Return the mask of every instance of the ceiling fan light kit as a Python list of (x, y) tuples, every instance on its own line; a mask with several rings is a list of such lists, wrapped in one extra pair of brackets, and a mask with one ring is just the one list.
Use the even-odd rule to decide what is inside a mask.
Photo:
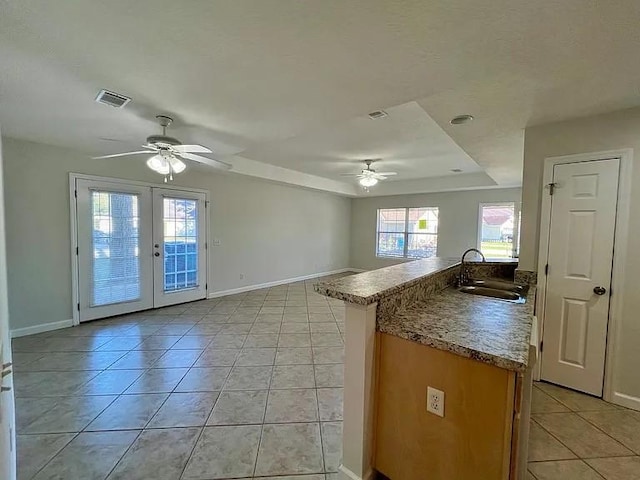
[(378, 179), (374, 177), (364, 177), (359, 180), (360, 185), (367, 188), (370, 187), (374, 186), (378, 183)]
[(367, 168), (361, 170), (361, 172), (356, 174), (342, 174), (342, 176), (354, 176), (358, 178), (358, 183), (363, 187), (365, 191), (369, 191), (369, 188), (375, 186), (379, 181), (388, 179), (386, 177), (397, 175), (397, 172), (376, 172), (376, 170), (371, 168), (371, 164), (377, 160), (368, 159), (363, 161)]
[(231, 165), (222, 161), (193, 154), (196, 153), (213, 153), (210, 149), (201, 145), (184, 145), (177, 139), (166, 135), (166, 128), (173, 122), (173, 118), (163, 115), (158, 115), (156, 118), (162, 128), (162, 134), (147, 136), (147, 143), (141, 147), (146, 150), (135, 151), (96, 157), (92, 157), (95, 159), (101, 159), (143, 154), (155, 154), (145, 162), (150, 169), (160, 174), (165, 176), (164, 181), (173, 180), (173, 173), (177, 174), (182, 172), (186, 169), (186, 165), (180, 158), (186, 159), (212, 166), (217, 168), (230, 169)]

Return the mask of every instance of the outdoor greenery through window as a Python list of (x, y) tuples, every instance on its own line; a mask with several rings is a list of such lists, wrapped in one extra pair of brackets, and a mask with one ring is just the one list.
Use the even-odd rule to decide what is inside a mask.
[(519, 234), (520, 212), (515, 203), (510, 202), (508, 203), (480, 204), (480, 209), (479, 248), (487, 258), (513, 258), (518, 256), (519, 242)]
[(432, 257), (437, 254), (438, 208), (430, 207), (421, 207), (417, 208), (402, 208), (378, 209), (376, 255), (380, 257), (392, 257), (423, 258)]

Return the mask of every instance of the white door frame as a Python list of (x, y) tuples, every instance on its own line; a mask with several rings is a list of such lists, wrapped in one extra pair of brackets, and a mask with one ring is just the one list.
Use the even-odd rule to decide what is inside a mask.
[[(154, 183), (117, 178), (82, 174), (70, 172), (69, 177), (70, 221), (70, 226), (71, 240), (70, 245), (71, 261), (72, 283), (72, 303), (73, 325), (76, 326), (80, 324), (78, 305), (79, 301), (79, 265), (77, 253), (78, 244), (76, 192), (76, 180), (80, 179), (94, 181), (117, 183), (155, 188), (161, 188), (167, 190), (177, 190), (204, 194), (206, 199), (205, 229), (206, 235), (206, 242), (208, 245), (210, 220), (209, 217), (209, 190), (186, 187), (170, 184)], [(205, 248), (206, 257), (205, 284), (209, 284), (210, 273), (209, 271), (210, 267), (209, 248)], [(208, 298), (208, 288), (206, 291), (206, 298)]]
[[(608, 151), (549, 157), (545, 158), (543, 176), (538, 258), (537, 304), (536, 309), (538, 321), (538, 338), (542, 339), (544, 330), (547, 278), (544, 273), (548, 258), (551, 211), (551, 195), (547, 194), (548, 186), (552, 181), (555, 165), (611, 159), (616, 158), (620, 160), (620, 166), (617, 201), (616, 224), (614, 235), (614, 245), (611, 290), (604, 375), (603, 399), (616, 404), (638, 408), (637, 402), (625, 395), (615, 392), (613, 382), (615, 367), (615, 358), (614, 353), (619, 342), (619, 326), (622, 314), (624, 273), (628, 239), (628, 222), (630, 215), (631, 176), (633, 157), (633, 149), (621, 149)], [(541, 361), (535, 366), (535, 379), (539, 380), (541, 376)]]

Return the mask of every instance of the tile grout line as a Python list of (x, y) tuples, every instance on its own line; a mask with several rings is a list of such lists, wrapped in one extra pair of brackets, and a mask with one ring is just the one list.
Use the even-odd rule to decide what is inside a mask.
[[(593, 467), (589, 463), (585, 461), (594, 458), (620, 458), (621, 456), (589, 457), (582, 457), (541, 424), (532, 417), (530, 421), (535, 423), (563, 446), (577, 457), (574, 459), (551, 460), (547, 461), (528, 461), (527, 464), (534, 463), (542, 463), (554, 461), (573, 461), (577, 460), (586, 465), (588, 469), (592, 471), (597, 475), (604, 480), (604, 477)], [(631, 451), (633, 451), (594, 424), (580, 415), (581, 410), (576, 410), (571, 407), (552, 395), (547, 393), (543, 389), (539, 389), (543, 393), (559, 403), (569, 409), (569, 412), (557, 412), (539, 413), (536, 415), (544, 415), (571, 414), (575, 415), (594, 427), (599, 431), (603, 433), (617, 443)], [(587, 412), (583, 410), (582, 413)]]
[[(260, 435), (258, 441), (256, 452), (256, 457), (254, 463), (252, 472), (252, 476), (255, 476), (261, 447), (264, 430), (264, 424), (265, 424), (267, 408), (269, 403), (269, 399), (271, 391), (271, 386), (273, 378), (275, 367), (275, 355), (274, 357), (274, 366), (272, 366), (271, 374), (269, 380), (267, 391), (267, 396), (263, 412), (262, 421), (260, 428)], [(279, 343), (279, 333), (278, 338), (276, 345)], [(277, 345), (276, 347), (276, 356), (277, 354)], [(282, 325), (282, 318), (280, 325)]]
[[(573, 414), (595, 428), (609, 438), (624, 448), (630, 451), (635, 455), (640, 455), (633, 450), (614, 437), (603, 430), (597, 425), (582, 416), (581, 413), (595, 412), (599, 412), (604, 410), (573, 410), (570, 406), (564, 405), (571, 411), (567, 412), (556, 412), (538, 413), (535, 415), (562, 415)], [(540, 427), (573, 453), (580, 459), (601, 458), (614, 458), (629, 455), (618, 455), (606, 457), (581, 457), (541, 424), (532, 417), (531, 417), (530, 421), (535, 421)], [(615, 409), (610, 411), (616, 411)]]

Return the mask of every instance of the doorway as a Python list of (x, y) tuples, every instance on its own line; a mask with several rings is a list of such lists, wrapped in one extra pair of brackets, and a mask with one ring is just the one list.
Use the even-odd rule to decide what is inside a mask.
[(71, 180), (73, 190), (72, 205), (75, 235), (76, 280), (74, 284), (77, 301), (77, 320), (81, 322), (202, 299), (207, 297), (207, 192), (159, 187), (135, 182), (74, 176)]
[(541, 379), (600, 397), (603, 396), (607, 350), (618, 201), (621, 159), (616, 157), (590, 160), (548, 164), (545, 170), (547, 181), (547, 199), (543, 203), (543, 236), (547, 234), (545, 263), (542, 270), (545, 274), (543, 339)]

